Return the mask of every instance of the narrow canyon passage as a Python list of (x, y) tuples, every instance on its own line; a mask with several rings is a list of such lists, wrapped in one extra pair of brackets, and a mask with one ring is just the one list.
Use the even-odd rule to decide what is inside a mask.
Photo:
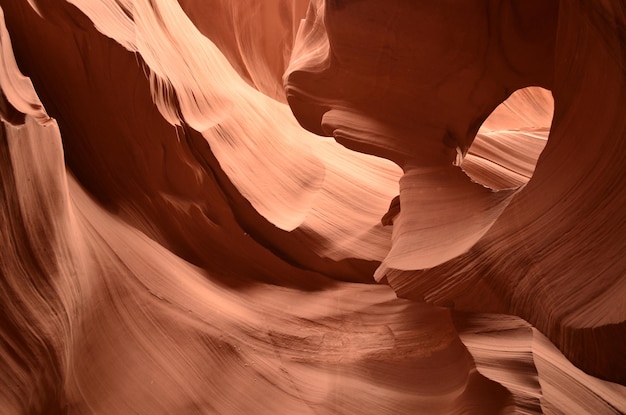
[(536, 413), (617, 414), (626, 412), (626, 257), (626, 171), (626, 61), (626, 8), (619, 0), (598, 2), (473, 0), (456, 1), (292, 0), (2, 0), (0, 87), (0, 412), (10, 414), (465, 414)]

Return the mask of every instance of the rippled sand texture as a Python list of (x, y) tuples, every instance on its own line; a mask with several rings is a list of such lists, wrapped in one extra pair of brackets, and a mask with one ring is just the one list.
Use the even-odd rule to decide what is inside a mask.
[(626, 187), (626, 42), (626, 7), (619, 1), (391, 1), (357, 0), (0, 0), (0, 120), (0, 414), (52, 414), (617, 414), (626, 412)]

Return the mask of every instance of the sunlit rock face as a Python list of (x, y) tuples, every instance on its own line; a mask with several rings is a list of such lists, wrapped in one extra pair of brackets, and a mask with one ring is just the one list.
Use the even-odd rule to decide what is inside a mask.
[(10, 414), (459, 414), (540, 413), (617, 414), (626, 412), (626, 310), (625, 207), (626, 117), (625, 6), (620, 2), (497, 1), (147, 0), (1, 0), (0, 54), (0, 172), (0, 412)]

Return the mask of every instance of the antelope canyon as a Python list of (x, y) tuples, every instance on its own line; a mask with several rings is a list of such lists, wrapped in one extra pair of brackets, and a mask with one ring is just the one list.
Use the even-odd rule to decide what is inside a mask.
[(0, 413), (54, 415), (129, 414), (626, 414), (626, 2), (611, 0), (0, 0)]

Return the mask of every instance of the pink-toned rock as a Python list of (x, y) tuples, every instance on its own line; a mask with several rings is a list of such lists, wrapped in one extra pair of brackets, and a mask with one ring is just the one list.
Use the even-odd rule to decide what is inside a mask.
[(241, 413), (310, 414), (626, 413), (623, 348), (626, 292), (624, 277), (624, 147), (623, 6), (607, 1), (587, 5), (540, 1), (498, 2), (310, 1), (148, 0), (0, 0), (0, 90), (0, 412), (10, 414)]

